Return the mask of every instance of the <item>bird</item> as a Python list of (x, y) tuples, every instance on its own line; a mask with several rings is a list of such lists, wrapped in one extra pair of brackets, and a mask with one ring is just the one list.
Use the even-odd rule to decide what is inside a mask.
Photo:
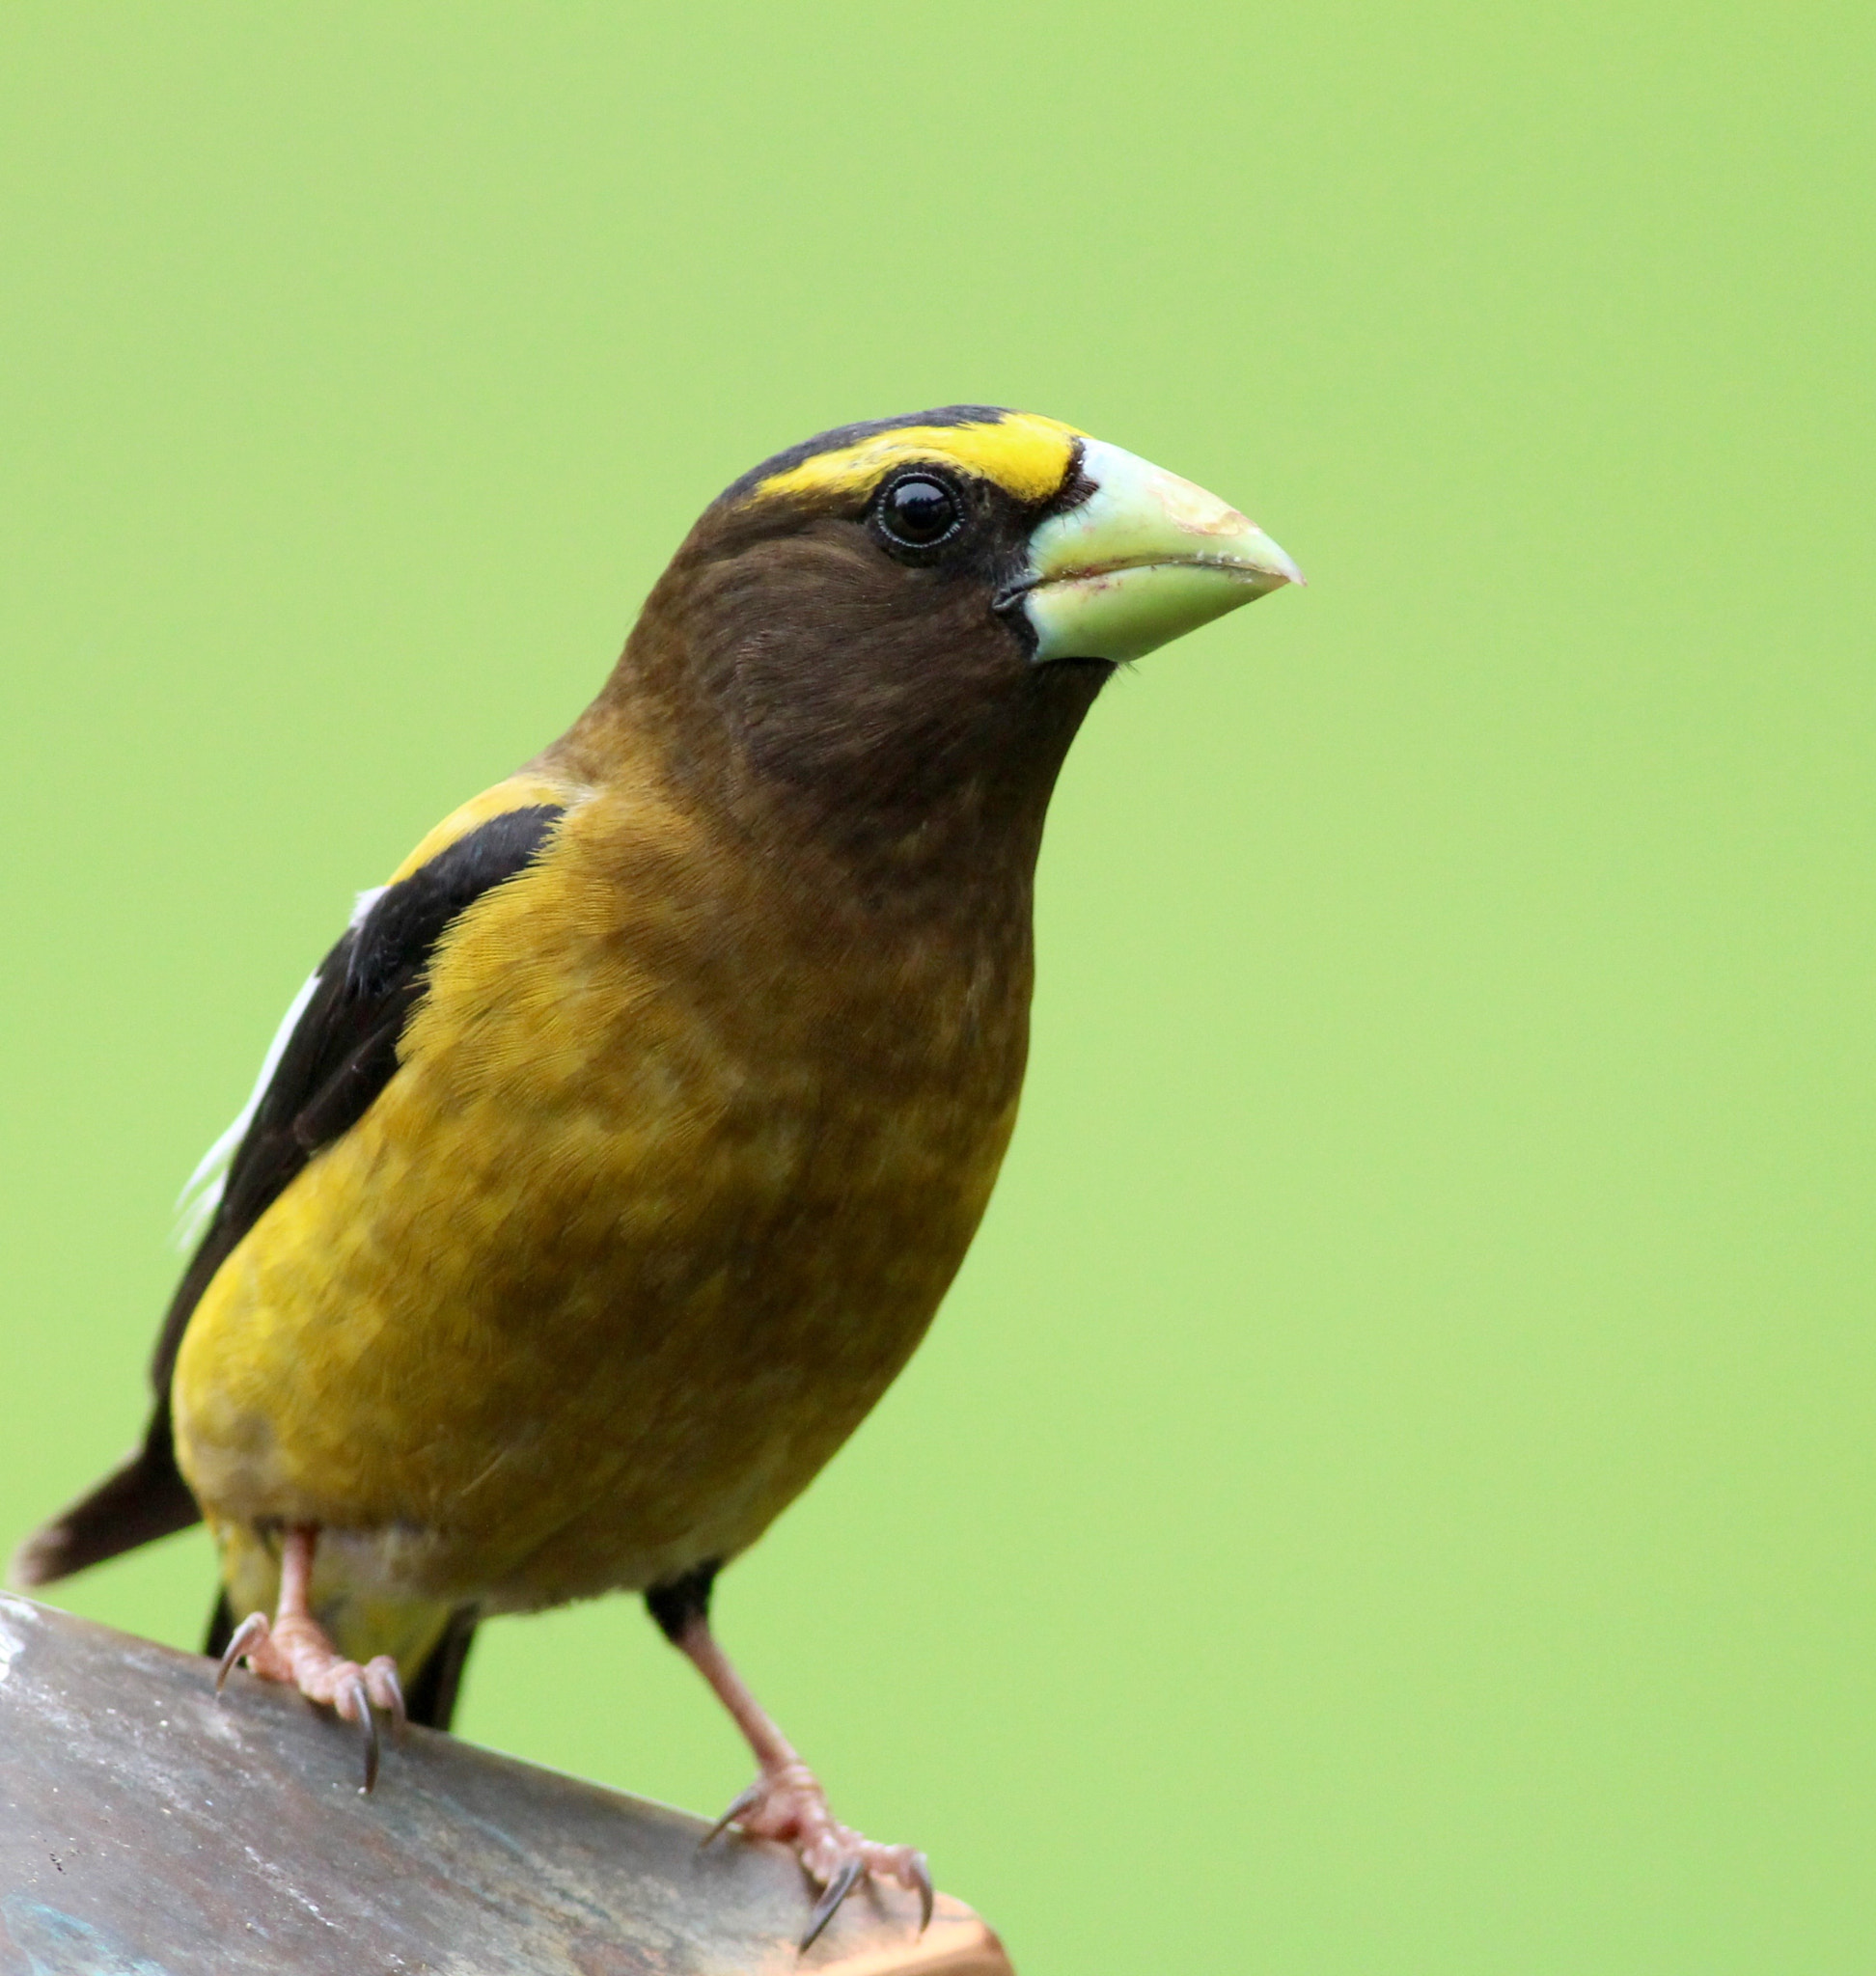
[(1029, 1040), (1035, 875), (1049, 798), (1071, 740), (1117, 668), (1302, 575), (1284, 551), (1227, 502), (1066, 423), (997, 406), (957, 405), (829, 429), (746, 472), (710, 504), (657, 580), (599, 694), (560, 739), (439, 823), (357, 909), (286, 1014), (249, 1103), (195, 1176), (200, 1237), (161, 1328), (147, 1434), (117, 1470), (22, 1544), (14, 1579), (40, 1586), (203, 1519), (221, 1574), (207, 1650), (330, 1707), (362, 1731), (366, 1789), (378, 1777), (380, 1721), (448, 1727), (477, 1624), (618, 1590), (634, 1592), (735, 1718), (758, 1772), (719, 1824), (793, 1847), (814, 1895), (804, 1947), (868, 1877), (933, 1897), (924, 1853), (869, 1840), (835, 1818), (817, 1777), (744, 1684), (710, 1627), (711, 1588), (852, 1433), (920, 1343), (974, 1236), (1012, 1133)]

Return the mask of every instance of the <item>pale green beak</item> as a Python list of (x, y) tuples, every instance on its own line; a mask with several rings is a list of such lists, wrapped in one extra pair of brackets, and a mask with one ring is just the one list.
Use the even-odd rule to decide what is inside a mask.
[(1096, 489), (1086, 501), (1042, 522), (1031, 535), (1029, 567), (1022, 584), (1023, 607), (1036, 637), (1035, 660), (1078, 659), (1131, 660), (1283, 585), (1304, 583), (1301, 571), (1283, 551), (1242, 514), (1197, 486), (1117, 448), (1091, 439), (1084, 441), (1079, 471)]

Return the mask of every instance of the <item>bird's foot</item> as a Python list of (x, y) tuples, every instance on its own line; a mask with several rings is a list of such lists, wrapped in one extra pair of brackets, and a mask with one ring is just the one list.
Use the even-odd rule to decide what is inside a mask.
[(296, 1688), (309, 1700), (333, 1707), (342, 1718), (359, 1724), (364, 1737), (364, 1792), (371, 1792), (376, 1780), (381, 1744), (373, 1704), (390, 1716), (396, 1736), (401, 1737), (407, 1716), (397, 1663), (388, 1656), (377, 1656), (363, 1665), (343, 1657), (317, 1623), (304, 1614), (284, 1614), (271, 1622), (259, 1611), (242, 1622), (229, 1641), (216, 1677), (218, 1694), (234, 1665), (244, 1660), (256, 1676)]
[(782, 1841), (793, 1847), (805, 1870), (823, 1888), (799, 1946), (804, 1950), (811, 1946), (856, 1885), (865, 1878), (890, 1878), (920, 1896), (922, 1931), (931, 1921), (935, 1892), (924, 1852), (911, 1847), (887, 1845), (867, 1839), (832, 1818), (823, 1789), (807, 1765), (796, 1762), (766, 1770), (731, 1805), (703, 1842), (706, 1845), (732, 1823), (749, 1835)]

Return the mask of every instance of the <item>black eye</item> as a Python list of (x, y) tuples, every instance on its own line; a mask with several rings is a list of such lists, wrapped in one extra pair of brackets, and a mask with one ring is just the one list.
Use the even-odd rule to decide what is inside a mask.
[(902, 547), (928, 549), (944, 541), (961, 526), (962, 514), (957, 495), (940, 480), (924, 476), (909, 476), (893, 483), (884, 493), (879, 507), (879, 524), (889, 540)]

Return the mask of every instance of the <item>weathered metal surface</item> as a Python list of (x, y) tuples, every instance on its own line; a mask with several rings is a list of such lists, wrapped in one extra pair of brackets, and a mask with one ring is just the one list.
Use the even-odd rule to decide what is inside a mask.
[(916, 1936), (916, 1900), (895, 1888), (857, 1892), (806, 1958), (794, 1946), (811, 1907), (808, 1884), (786, 1849), (731, 1837), (700, 1852), (701, 1821), (417, 1729), (387, 1760), (374, 1797), (358, 1793), (356, 1733), (290, 1693), (238, 1672), (217, 1706), (207, 1662), (0, 1594), (0, 1976), (703, 1976), (831, 1971), (846, 1976), (1010, 1976), (994, 1935), (962, 1905), (941, 1895), (932, 1928)]

